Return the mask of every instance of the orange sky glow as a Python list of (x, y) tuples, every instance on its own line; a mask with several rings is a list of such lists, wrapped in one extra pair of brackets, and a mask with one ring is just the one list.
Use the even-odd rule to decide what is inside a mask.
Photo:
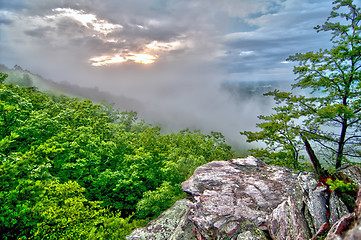
[(113, 56), (103, 56), (91, 58), (90, 61), (91, 65), (96, 66), (103, 66), (111, 64), (122, 63), (129, 61), (131, 62), (143, 64), (150, 64), (154, 63), (157, 57), (152, 55), (142, 53), (136, 54), (138, 53), (129, 53), (124, 56), (117, 54)]

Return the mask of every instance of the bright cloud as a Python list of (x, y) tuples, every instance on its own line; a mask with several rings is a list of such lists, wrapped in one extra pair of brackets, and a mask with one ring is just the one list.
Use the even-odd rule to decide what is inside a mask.
[(96, 15), (87, 13), (83, 12), (85, 11), (80, 11), (68, 8), (55, 8), (57, 9), (53, 9), (53, 11), (58, 13), (59, 14), (47, 16), (47, 18), (69, 17), (82, 23), (82, 25), (88, 28), (92, 28), (96, 31), (98, 32), (106, 35), (112, 32), (117, 29), (122, 29), (123, 27), (122, 25), (116, 24), (108, 23), (110, 22), (100, 19), (98, 19)]
[(152, 42), (144, 46), (150, 50), (161, 51), (170, 51), (175, 50), (181, 48), (182, 48), (183, 44), (179, 41), (175, 41), (167, 43), (155, 41)]
[(241, 51), (239, 54), (239, 56), (244, 57), (253, 55), (256, 53), (253, 51)]
[(125, 58), (119, 55), (114, 55), (116, 56), (103, 56), (91, 58), (90, 61), (91, 65), (96, 66), (101, 66), (109, 64), (120, 63), (125, 62), (126, 60)]
[[(91, 66), (103, 66), (111, 64), (119, 64), (129, 62), (144, 64), (151, 64), (161, 57), (173, 51), (193, 47), (192, 43), (185, 34), (173, 37), (170, 41), (151, 40), (146, 36), (144, 31), (150, 32), (149, 28), (139, 24), (132, 24), (126, 23), (124, 26), (120, 24), (114, 23), (101, 19), (97, 15), (81, 10), (77, 10), (70, 8), (53, 8), (51, 14), (43, 15), (40, 14), (27, 17), (21, 17), (15, 14), (8, 14), (7, 18), (15, 20), (26, 35), (34, 37), (36, 41), (41, 38), (46, 39), (59, 49), (63, 49), (67, 46), (75, 46), (74, 42), (81, 44), (90, 44), (94, 47), (89, 49), (88, 61)], [(19, 28), (14, 28), (13, 32), (18, 32)], [(151, 25), (157, 25), (154, 19)], [(73, 26), (72, 22), (81, 23)], [(109, 54), (110, 50), (114, 54)], [(120, 29), (122, 34), (119, 34)]]
[(126, 53), (122, 55), (118, 54), (111, 56), (104, 56), (94, 57), (89, 60), (92, 66), (104, 66), (110, 64), (114, 64), (127, 62), (131, 62), (143, 64), (151, 64), (155, 62), (160, 56), (168, 52), (184, 48), (188, 45), (181, 41), (176, 40), (178, 41), (166, 42), (152, 41), (152, 42), (141, 47), (144, 49), (143, 52), (135, 53)]
[(90, 59), (90, 62), (92, 66), (103, 66), (111, 64), (122, 63), (129, 61), (132, 62), (144, 64), (153, 64), (157, 57), (152, 55), (139, 53), (141, 54), (133, 53), (128, 53), (123, 56), (122, 57), (119, 53), (113, 56), (105, 56), (95, 57)]
[(128, 59), (137, 63), (148, 64), (154, 63), (154, 61), (158, 57), (147, 54), (131, 54), (125, 58)]
[[(144, 49), (143, 52), (138, 52), (136, 53), (132, 52), (123, 54), (105, 55), (90, 58), (89, 61), (92, 66), (103, 66), (111, 64), (117, 64), (127, 62), (131, 62), (143, 64), (153, 64), (159, 56), (164, 53), (183, 48), (186, 44), (184, 42), (177, 40), (169, 42), (161, 42), (156, 40), (146, 44), (140, 44), (138, 48)], [(99, 19), (96, 15), (80, 10), (76, 10), (69, 8), (56, 8), (56, 9), (51, 10), (57, 14), (46, 16), (49, 19), (58, 19), (62, 17), (68, 17), (77, 21), (87, 28), (104, 35), (102, 37), (95, 33), (94, 37), (98, 37), (105, 42), (114, 43), (122, 42), (122, 39), (110, 38), (107, 37), (108, 34), (124, 28), (122, 25), (111, 23), (105, 20)], [(122, 49), (120, 48), (116, 51), (121, 52), (128, 51), (128, 49)], [(136, 25), (140, 30), (145, 28), (141, 25)]]

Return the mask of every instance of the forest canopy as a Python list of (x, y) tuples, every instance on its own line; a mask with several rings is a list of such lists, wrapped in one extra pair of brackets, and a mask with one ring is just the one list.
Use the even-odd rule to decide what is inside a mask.
[(7, 74), (0, 73), (0, 230), (3, 239), (122, 239), (134, 228), (144, 225), (149, 219), (157, 216), (164, 210), (170, 207), (177, 200), (184, 197), (180, 184), (192, 175), (195, 168), (210, 161), (228, 159), (234, 155), (221, 133), (204, 134), (199, 131), (184, 130), (176, 133), (163, 134), (160, 127), (153, 126), (138, 118), (136, 112), (122, 112), (113, 108), (111, 104), (95, 104), (89, 100), (44, 94), (34, 87), (23, 87), (13, 84), (4, 84)]

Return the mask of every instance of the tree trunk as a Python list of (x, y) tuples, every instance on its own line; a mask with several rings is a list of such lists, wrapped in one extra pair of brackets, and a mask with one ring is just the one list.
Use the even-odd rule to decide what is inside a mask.
[(345, 117), (342, 123), (342, 128), (340, 138), (338, 142), (338, 149), (336, 159), (336, 163), (335, 168), (337, 169), (341, 167), (342, 165), (343, 153), (345, 142), (346, 133), (347, 129), (347, 120)]
[(305, 145), (306, 149), (307, 152), (313, 165), (316, 172), (319, 176), (321, 178), (327, 178), (329, 175), (322, 167), (311, 146), (308, 141), (306, 137), (301, 134), (300, 134), (303, 141)]

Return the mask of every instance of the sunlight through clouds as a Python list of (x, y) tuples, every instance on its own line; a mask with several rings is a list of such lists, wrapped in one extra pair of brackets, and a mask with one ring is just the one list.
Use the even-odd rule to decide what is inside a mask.
[[(102, 39), (106, 42), (115, 43), (119, 42), (116, 38), (107, 39), (106, 36), (116, 30), (123, 29), (123, 26), (119, 24), (113, 24), (101, 19), (98, 19), (96, 15), (86, 12), (82, 10), (80, 11), (69, 8), (56, 8), (56, 9), (51, 10), (57, 14), (47, 16), (48, 19), (57, 19), (63, 17), (68, 17), (73, 19), (81, 23), (85, 27), (89, 29), (93, 30), (99, 33), (103, 34), (106, 39)], [(110, 64), (114, 64), (127, 62), (131, 62), (143, 64), (152, 64), (157, 59), (157, 55), (150, 54), (147, 52), (143, 52), (141, 53), (127, 53), (123, 55), (119, 54), (116, 54), (112, 56), (101, 56), (90, 58), (89, 61), (92, 66), (104, 66)], [(143, 46), (144, 49), (154, 51), (168, 51), (176, 49), (180, 43), (176, 42), (166, 43), (161, 43), (154, 41), (147, 45)], [(94, 37), (98, 37), (95, 34)]]
[[(87, 57), (89, 65), (97, 67), (113, 64), (119, 64), (127, 62), (141, 64), (153, 64), (161, 57), (173, 51), (193, 47), (192, 43), (187, 36), (183, 34), (167, 41), (162, 41), (143, 38), (144, 31), (149, 31), (148, 27), (139, 24), (135, 24), (136, 28), (134, 29), (132, 24), (128, 24), (122, 25), (118, 23), (113, 23), (99, 17), (95, 14), (87, 12), (84, 10), (77, 10), (70, 8), (53, 8), (51, 14), (34, 16), (24, 20), (21, 26), (33, 26), (24, 32), (29, 35), (36, 37), (47, 36), (57, 40), (59, 49), (65, 47), (65, 41), (67, 36), (72, 36), (68, 40), (82, 44), (98, 42), (99, 45), (92, 51), (91, 55)], [(127, 36), (130, 33), (135, 34), (137, 40)], [(109, 46), (113, 46), (112, 53), (109, 54)], [(155, 25), (154, 20), (152, 20), (150, 25)], [(55, 31), (55, 29), (61, 29), (61, 31)], [(77, 25), (72, 25), (72, 23), (77, 23)]]
[(108, 56), (103, 56), (92, 58), (91, 57), (90, 61), (93, 66), (101, 66), (109, 64), (117, 63), (121, 63), (126, 61), (127, 60), (123, 57), (119, 55), (116, 55), (112, 57)]
[(121, 63), (129, 61), (132, 62), (144, 64), (153, 64), (157, 57), (147, 54), (143, 54), (129, 53), (124, 56), (119, 55), (119, 54), (112, 56), (103, 56), (91, 58), (90, 61), (91, 65), (96, 66), (103, 66), (111, 64)]
[(143, 52), (137, 53), (127, 53), (123, 55), (118, 54), (111, 56), (104, 56), (94, 57), (89, 59), (91, 66), (104, 66), (110, 64), (114, 64), (127, 62), (131, 62), (143, 64), (152, 64), (157, 60), (159, 56), (168, 52), (183, 48), (189, 45), (182, 42), (183, 41), (162, 42), (156, 41), (152, 41), (152, 42), (143, 46)]
[(133, 54), (125, 58), (133, 61), (136, 63), (149, 64), (154, 63), (154, 62), (157, 57), (155, 56), (154, 56), (147, 54)]
[(124, 27), (118, 24), (113, 24), (101, 19), (98, 19), (96, 15), (87, 13), (83, 12), (85, 11), (80, 11), (68, 8), (57, 8), (52, 10), (54, 11), (52, 12), (57, 12), (58, 14), (50, 16), (46, 16), (49, 18), (56, 18), (65, 16), (68, 17), (72, 18), (82, 23), (82, 25), (88, 28), (92, 28), (96, 31), (98, 32), (106, 35), (112, 32), (117, 29), (121, 29)]

